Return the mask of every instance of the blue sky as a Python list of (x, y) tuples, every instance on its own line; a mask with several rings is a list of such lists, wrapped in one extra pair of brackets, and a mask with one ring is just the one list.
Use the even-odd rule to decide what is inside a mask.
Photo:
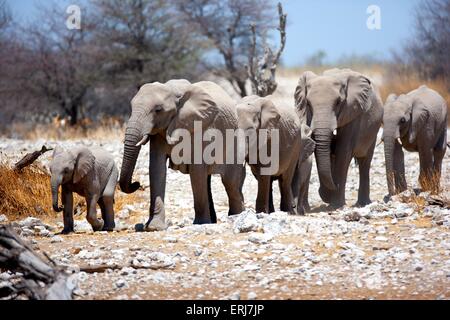
[[(389, 58), (391, 50), (406, 41), (411, 34), (413, 23), (413, 12), (415, 5), (424, 0), (281, 0), (285, 10), (288, 14), (288, 40), (283, 58), (286, 65), (293, 66), (303, 63), (305, 59), (320, 50), (326, 51), (329, 62), (335, 61), (344, 55), (372, 55), (378, 58)], [(7, 0), (14, 13), (22, 19), (32, 19), (36, 13), (35, 4), (41, 2), (45, 4), (46, 0)], [(366, 12), (369, 5), (378, 5), (381, 10), (381, 30), (369, 30), (365, 24), (369, 16)], [(82, 1), (73, 0), (69, 2), (75, 4)]]

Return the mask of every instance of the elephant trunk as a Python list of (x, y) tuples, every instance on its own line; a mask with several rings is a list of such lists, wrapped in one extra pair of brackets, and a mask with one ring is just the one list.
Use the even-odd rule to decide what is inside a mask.
[(137, 145), (143, 136), (140, 130), (134, 127), (129, 125), (126, 130), (124, 146), (124, 151), (121, 171), (120, 178), (120, 187), (123, 192), (129, 194), (136, 192), (140, 187), (140, 183), (136, 182), (132, 183), (132, 178), (136, 164), (137, 160), (141, 147)]
[(395, 138), (393, 137), (384, 137), (384, 149), (385, 155), (386, 173), (388, 188), (389, 193), (391, 196), (396, 194), (395, 181), (394, 163), (395, 159), (394, 158)]
[(59, 198), (59, 187), (61, 183), (56, 179), (57, 178), (52, 177), (51, 182), (52, 202), (53, 210), (58, 213), (62, 212), (63, 211), (63, 207), (60, 207), (58, 202)]
[(325, 186), (328, 190), (334, 191), (337, 189), (333, 179), (331, 167), (331, 145), (333, 136), (333, 132), (329, 129), (316, 129), (314, 132), (314, 139), (316, 143), (316, 151), (315, 153), (318, 170), (319, 177), (321, 185)]

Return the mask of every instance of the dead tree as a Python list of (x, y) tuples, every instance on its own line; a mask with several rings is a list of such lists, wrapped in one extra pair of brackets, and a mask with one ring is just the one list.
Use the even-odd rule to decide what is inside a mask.
[(257, 54), (257, 34), (256, 25), (252, 24), (250, 27), (252, 34), (252, 41), (249, 56), (249, 65), (246, 67), (249, 79), (251, 80), (255, 94), (259, 96), (264, 97), (272, 94), (277, 88), (276, 75), (276, 71), (281, 55), (284, 50), (287, 36), (286, 31), (287, 14), (284, 14), (282, 5), (280, 2), (278, 6), (280, 25), (278, 28), (281, 36), (280, 40), (281, 44), (279, 49), (274, 53), (272, 49), (268, 46), (265, 46), (264, 51), (264, 55), (258, 59)]
[(29, 299), (36, 300), (71, 300), (75, 286), (63, 268), (57, 266), (55, 262), (48, 257), (42, 258), (35, 253), (13, 230), (11, 226), (0, 225), (0, 270), (7, 270), (20, 275), (13, 279), (10, 284), (0, 287), (0, 298), (9, 298), (13, 299), (24, 296)]
[(53, 150), (52, 148), (48, 148), (44, 145), (41, 150), (33, 152), (34, 153), (29, 153), (23, 157), (20, 161), (15, 164), (14, 170), (19, 171), (20, 171), (24, 168), (31, 165), (32, 164), (41, 156), (47, 152)]

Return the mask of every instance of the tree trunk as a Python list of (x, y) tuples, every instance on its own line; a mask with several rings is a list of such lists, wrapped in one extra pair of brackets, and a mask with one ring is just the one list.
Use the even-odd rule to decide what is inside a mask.
[(75, 285), (63, 268), (59, 267), (48, 257), (45, 259), (39, 256), (15, 233), (11, 226), (0, 225), (0, 269), (8, 270), (14, 273), (20, 273), (21, 277), (19, 281), (0, 288), (0, 298), (16, 299), (24, 296), (29, 299), (36, 300), (72, 300)]

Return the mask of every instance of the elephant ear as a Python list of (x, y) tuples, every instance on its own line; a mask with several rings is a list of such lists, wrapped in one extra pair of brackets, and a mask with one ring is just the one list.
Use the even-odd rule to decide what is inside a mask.
[(52, 157), (53, 159), (58, 156), (58, 155), (62, 153), (62, 148), (60, 146), (56, 146), (53, 151)]
[(306, 114), (306, 102), (308, 81), (318, 76), (316, 74), (310, 71), (307, 71), (302, 74), (300, 78), (294, 95), (296, 108), (301, 118), (304, 118)]
[(267, 98), (263, 98), (262, 100), (261, 98), (261, 129), (274, 129), (278, 126), (276, 126), (280, 118), (280, 115), (274, 103), (268, 99)]
[(419, 132), (425, 127), (429, 117), (429, 112), (424, 104), (420, 101), (415, 101), (413, 104), (412, 108), (411, 125), (409, 133), (409, 142), (413, 144), (416, 140)]
[(347, 80), (346, 89), (346, 103), (343, 104), (339, 113), (338, 122), (338, 126), (340, 127), (344, 126), (349, 123), (359, 115), (363, 112), (367, 112), (371, 106), (370, 100), (372, 93), (372, 88), (371, 81), (367, 78), (361, 75), (352, 74), (348, 76)]
[(178, 142), (178, 138), (174, 134), (177, 129), (184, 129), (188, 131), (192, 134), (195, 128), (194, 123), (197, 122), (201, 122), (203, 130), (209, 128), (214, 121), (219, 111), (217, 105), (209, 94), (203, 89), (191, 84), (185, 93), (176, 97), (177, 111), (176, 115), (169, 125), (167, 132), (167, 141), (171, 144)]
[(385, 105), (386, 103), (386, 105), (394, 102), (398, 99), (398, 96), (395, 94), (390, 94), (387, 98)]
[(78, 153), (76, 157), (76, 161), (74, 171), (73, 177), (73, 181), (75, 184), (80, 182), (90, 171), (94, 169), (95, 163), (95, 158), (91, 151), (85, 148), (82, 148)]

